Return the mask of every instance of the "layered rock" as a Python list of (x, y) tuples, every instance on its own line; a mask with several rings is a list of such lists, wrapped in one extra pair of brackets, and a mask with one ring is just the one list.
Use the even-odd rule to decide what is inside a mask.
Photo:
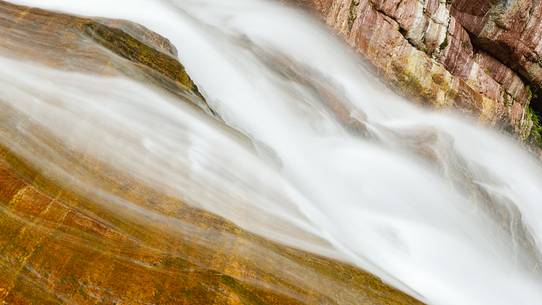
[(515, 1), (469, 1), (460, 0), (452, 2), (451, 13), (463, 26), (468, 32), (473, 42), (477, 48), (486, 52), (510, 68), (523, 79), (523, 83), (527, 84), (529, 92), (533, 98), (531, 107), (535, 110), (528, 113), (535, 122), (535, 126), (531, 135), (531, 140), (542, 147), (542, 141), (540, 119), (542, 112), (542, 96), (540, 90), (542, 83), (542, 5), (539, 1), (527, 1), (523, 0)]
[[(15, 5), (0, 0), (0, 53), (19, 59), (38, 62), (57, 69), (113, 76), (122, 75), (151, 84), (181, 98), (187, 99), (194, 105), (209, 114), (214, 114), (204, 101), (196, 86), (178, 60), (176, 50), (167, 39), (141, 26), (128, 21), (99, 19), (80, 18), (64, 14), (54, 13), (39, 9)], [(112, 52), (118, 56), (112, 56)]]
[[(529, 81), (536, 81), (535, 68), (525, 68), (529, 73), (522, 73), (516, 65), (522, 65), (522, 61), (489, 46), (503, 43), (497, 26), (485, 28), (479, 25), (492, 18), (469, 19), (471, 15), (486, 16), (485, 12), (500, 6), (484, 1), (458, 1), (430, 0), (289, 0), (288, 2), (304, 6), (316, 11), (335, 31), (369, 60), (386, 79), (402, 92), (425, 103), (439, 108), (450, 107), (474, 114), (483, 121), (512, 132), (524, 140), (530, 138), (533, 122), (529, 110), (531, 91), (524, 75), (533, 74)], [(540, 30), (535, 35), (531, 31), (541, 23), (534, 9), (529, 18), (524, 18), (526, 32), (524, 41), (530, 41), (532, 47)], [(471, 33), (477, 33), (475, 44), (471, 39)], [(485, 6), (481, 8), (479, 2), (484, 2)], [(514, 45), (523, 45), (521, 40)], [(510, 17), (505, 23), (513, 21)], [(479, 48), (485, 44), (488, 48)], [(495, 57), (497, 53), (505, 55)], [(520, 9), (509, 9), (516, 12)]]
[(538, 1), (523, 0), (513, 1), (497, 1), (481, 0), (473, 1), (457, 0), (452, 3), (451, 10), (452, 14), (472, 36), (474, 41), (479, 48), (484, 50), (510, 67), (532, 84), (542, 85), (542, 4)]
[[(30, 138), (16, 130), (17, 110), (7, 107), (0, 112), (0, 122), (15, 122), (0, 124), (0, 140), (4, 139), (42, 161), (56, 160), (58, 166), (78, 179), (63, 179), (50, 172), (42, 172), (31, 160), (23, 158), (14, 147), (0, 145), (0, 304), (324, 304), (419, 304), (416, 300), (388, 286), (369, 274), (346, 264), (293, 249), (258, 237), (217, 216), (195, 208), (179, 198), (169, 196), (91, 156), (73, 151), (48, 131), (36, 124)], [(194, 105), (207, 114), (213, 114), (177, 59), (174, 47), (164, 38), (140, 26), (124, 21), (82, 18), (13, 5), (0, 1), (0, 52), (16, 58), (37, 62), (58, 69), (97, 74), (104, 76), (120, 75), (129, 77), (173, 94), (179, 102)], [(101, 191), (130, 204), (130, 208), (120, 207), (71, 181), (97, 186)], [(149, 211), (143, 216), (133, 211)]]
[[(7, 304), (282, 304), (359, 304), (358, 300), (367, 300), (367, 304), (419, 304), (415, 300), (385, 285), (379, 280), (351, 266), (282, 246), (254, 236), (219, 217), (191, 207), (180, 200), (166, 196), (132, 178), (124, 176), (107, 166), (84, 155), (71, 155), (78, 162), (73, 171), (92, 170), (96, 177), (118, 177), (118, 181), (99, 178), (98, 183), (105, 190), (134, 204), (133, 208), (144, 209), (164, 216), (161, 220), (131, 216), (130, 210), (116, 211), (77, 188), (66, 187), (40, 174), (5, 148), (0, 150), (0, 267), (0, 303)], [(318, 291), (311, 289), (307, 283), (328, 283)], [(283, 275), (285, 265), (296, 276), (292, 279)], [(175, 224), (189, 225), (190, 231), (179, 230)], [(37, 148), (36, 153), (45, 153)]]

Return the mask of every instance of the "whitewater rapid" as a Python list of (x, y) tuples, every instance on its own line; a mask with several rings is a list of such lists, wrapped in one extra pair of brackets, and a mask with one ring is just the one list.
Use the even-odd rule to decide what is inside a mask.
[[(437, 113), (422, 109), (388, 90), (377, 80), (363, 62), (313, 18), (274, 1), (252, 0), (138, 0), (122, 1), (20, 0), (11, 2), (83, 15), (125, 19), (137, 22), (169, 38), (179, 50), (179, 56), (212, 109), (232, 128), (241, 132), (256, 146), (256, 150), (216, 122), (143, 84), (119, 78), (109, 78), (65, 72), (0, 57), (0, 105), (13, 110), (12, 119), (0, 122), (5, 129), (27, 136), (28, 141), (41, 141), (33, 132), (33, 123), (44, 127), (71, 148), (89, 154), (161, 190), (228, 219), (256, 234), (300, 249), (346, 261), (375, 274), (389, 284), (429, 304), (542, 304), (542, 283), (540, 264), (542, 229), (542, 170), (541, 165), (509, 138), (452, 113)], [(45, 171), (55, 171), (56, 155), (34, 156), (20, 143), (12, 143), (8, 134), (0, 134), (0, 141)], [(66, 169), (57, 169), (55, 174), (69, 176)]]

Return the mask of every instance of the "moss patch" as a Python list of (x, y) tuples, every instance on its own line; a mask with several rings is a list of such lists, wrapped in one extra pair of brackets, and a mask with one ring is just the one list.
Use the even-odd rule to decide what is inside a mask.
[(196, 86), (192, 81), (186, 72), (184, 67), (176, 59), (157, 51), (153, 48), (143, 43), (119, 29), (112, 28), (95, 22), (90, 22), (85, 25), (86, 33), (96, 41), (116, 54), (133, 62), (149, 68), (179, 83), (196, 93), (198, 90)]
[(533, 123), (533, 124), (529, 137), (528, 136), (529, 141), (539, 147), (542, 147), (542, 126), (540, 120), (540, 114), (538, 113), (530, 107), (528, 107), (526, 111), (526, 115)]
[(357, 7), (358, 7), (360, 3), (359, 0), (352, 0), (350, 4), (349, 11), (348, 23), (348, 27), (349, 31), (351, 31), (353, 27), (353, 25), (358, 16), (357, 15)]
[(533, 123), (528, 139), (529, 142), (539, 147), (542, 147), (542, 127), (541, 123), (542, 119), (542, 111), (541, 113), (542, 105), (542, 88), (537, 85), (530, 84), (525, 87), (530, 101), (530, 106), (527, 108), (525, 113), (526, 119), (531, 120)]

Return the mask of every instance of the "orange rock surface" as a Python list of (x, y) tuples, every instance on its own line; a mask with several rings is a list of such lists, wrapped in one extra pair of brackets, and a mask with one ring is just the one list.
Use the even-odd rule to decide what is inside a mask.
[[(111, 196), (122, 199), (126, 206), (114, 205), (78, 184), (51, 173), (41, 172), (17, 153), (15, 147), (0, 147), (0, 304), (383, 304), (419, 304), (416, 300), (384, 284), (378, 279), (354, 267), (277, 244), (249, 233), (222, 218), (191, 207), (181, 200), (159, 192), (135, 178), (126, 176), (87, 155), (74, 152), (45, 130), (36, 130), (37, 134), (55, 149), (54, 155), (85, 183), (95, 185)], [(0, 52), (11, 57), (38, 62), (59, 69), (106, 75), (122, 74), (163, 89), (209, 114), (213, 114), (176, 58), (176, 50), (162, 37), (129, 22), (83, 18), (17, 6), (0, 1)], [(0, 124), (0, 136), (9, 138), (12, 143), (25, 143), (25, 149), (38, 158), (50, 154), (42, 145), (28, 145), (12, 130), (6, 130)], [(12, 115), (11, 109), (1, 109), (0, 121)]]

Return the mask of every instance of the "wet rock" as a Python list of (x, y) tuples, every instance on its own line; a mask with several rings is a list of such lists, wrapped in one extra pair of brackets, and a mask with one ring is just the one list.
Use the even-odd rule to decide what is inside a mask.
[[(416, 300), (388, 286), (369, 274), (346, 264), (293, 249), (258, 237), (217, 216), (198, 209), (181, 199), (161, 193), (136, 178), (124, 175), (114, 168), (85, 154), (75, 152), (38, 125), (34, 126), (31, 141), (19, 132), (1, 125), (0, 135), (16, 145), (0, 148), (0, 304), (343, 304), (420, 304)], [(0, 1), (0, 52), (21, 60), (33, 61), (58, 69), (110, 76), (124, 75), (162, 89), (212, 115), (211, 110), (177, 58), (177, 51), (166, 39), (138, 25), (126, 21), (83, 18), (13, 5)], [(22, 150), (41, 160), (54, 160), (66, 173), (78, 179), (64, 179), (50, 172), (44, 173), (18, 154)], [(130, 208), (110, 202), (81, 185), (93, 185), (118, 200), (130, 203)], [(0, 121), (14, 120), (17, 114), (7, 107), (0, 112)]]
[[(405, 0), (283, 0), (308, 8), (322, 17), (328, 25), (373, 64), (378, 72), (401, 92), (424, 103), (438, 108), (449, 107), (476, 115), (483, 121), (513, 133), (523, 140), (529, 138), (533, 123), (527, 111), (531, 97), (529, 86), (530, 81), (537, 81), (537, 69), (523, 64), (519, 54), (526, 54), (523, 41), (530, 47), (532, 66), (537, 59), (535, 46), (542, 31), (537, 28), (542, 24), (538, 15), (539, 8), (529, 10), (525, 0), (504, 9), (501, 4), (492, 4), (488, 1)], [(522, 29), (524, 34), (523, 39), (516, 40), (504, 34)], [(516, 19), (521, 25), (508, 26), (504, 30), (499, 24), (513, 25)], [(485, 25), (489, 20), (494, 20), (491, 27)], [(498, 45), (508, 46), (505, 53)], [(517, 65), (525, 67), (523, 73)], [(528, 82), (523, 80), (531, 74)], [(474, 34), (475, 40), (470, 39)]]
[(37, 62), (59, 69), (104, 75), (124, 75), (166, 90), (172, 94), (185, 99), (207, 113), (215, 115), (203, 98), (197, 87), (191, 79), (177, 57), (177, 51), (167, 39), (141, 26), (128, 21), (84, 18), (15, 5), (0, 0), (0, 52), (16, 58)]

